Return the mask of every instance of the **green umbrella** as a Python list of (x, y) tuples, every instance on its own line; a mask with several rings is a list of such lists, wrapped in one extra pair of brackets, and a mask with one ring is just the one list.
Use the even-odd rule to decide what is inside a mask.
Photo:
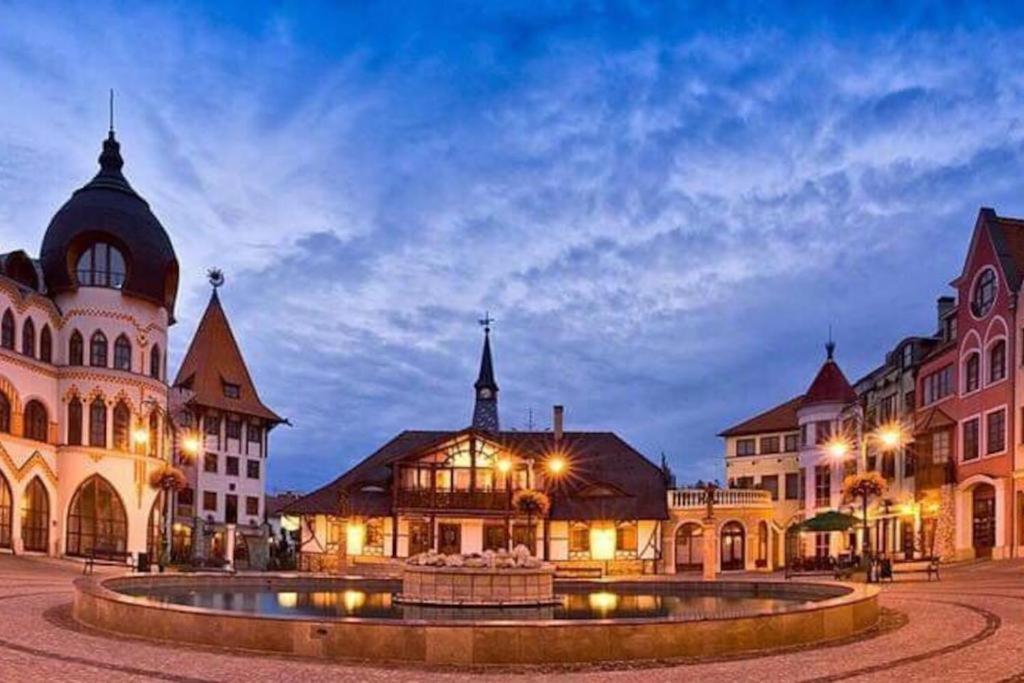
[(857, 517), (835, 511), (828, 511), (819, 514), (814, 517), (804, 521), (800, 525), (801, 531), (818, 532), (846, 531), (858, 523)]

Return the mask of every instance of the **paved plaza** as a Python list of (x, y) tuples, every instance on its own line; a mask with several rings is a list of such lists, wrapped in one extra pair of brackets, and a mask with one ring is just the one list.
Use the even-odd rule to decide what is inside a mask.
[(572, 671), (537, 670), (464, 672), (363, 665), (338, 665), (209, 649), (199, 649), (103, 635), (77, 627), (69, 615), (73, 581), (79, 574), (79, 566), (62, 560), (0, 557), (0, 681), (58, 680), (79, 681), (243, 681), (324, 680), (385, 681), (459, 680), (469, 677), (482, 681), (512, 678), (569, 681), (625, 681), (636, 680), (809, 681), (869, 680), (910, 682), (927, 680), (992, 681), (1024, 681), (1024, 562), (986, 562), (944, 570), (943, 581), (930, 583), (908, 579), (884, 588), (885, 626), (871, 636), (827, 647), (711, 661)]

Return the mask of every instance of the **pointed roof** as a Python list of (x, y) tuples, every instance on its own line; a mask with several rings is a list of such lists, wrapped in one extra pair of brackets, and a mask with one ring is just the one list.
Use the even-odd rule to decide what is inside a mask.
[[(173, 385), (195, 392), (191, 402), (199, 405), (263, 418), (272, 422), (280, 422), (284, 420), (261, 402), (218, 296), (215, 288)], [(226, 384), (239, 386), (238, 398), (229, 398), (224, 390)]]
[(834, 359), (835, 344), (830, 340), (826, 346), (827, 358), (802, 399), (801, 406), (805, 406), (819, 403), (851, 403), (857, 399), (856, 393)]
[(499, 390), (494, 377), (493, 363), (489, 338), (489, 327), (485, 329), (485, 337), (482, 354), (479, 374), (474, 386), (478, 390), (482, 388), (488, 388), (495, 392)]

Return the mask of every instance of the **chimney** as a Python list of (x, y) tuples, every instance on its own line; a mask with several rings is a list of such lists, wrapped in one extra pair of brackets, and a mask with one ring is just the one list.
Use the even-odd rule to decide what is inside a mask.
[(955, 298), (951, 296), (942, 296), (937, 299), (937, 308), (938, 332), (941, 336), (945, 328), (945, 318), (955, 307)]
[(563, 435), (564, 417), (564, 406), (560, 405), (555, 405), (553, 408), (553, 432), (555, 440), (560, 441)]

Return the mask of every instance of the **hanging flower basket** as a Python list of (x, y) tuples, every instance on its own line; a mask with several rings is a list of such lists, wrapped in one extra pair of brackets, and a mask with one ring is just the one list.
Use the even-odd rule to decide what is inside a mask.
[(542, 492), (532, 489), (524, 489), (518, 491), (513, 495), (512, 502), (512, 506), (515, 511), (530, 518), (535, 516), (539, 517), (543, 517), (547, 515), (550, 509), (550, 500), (548, 496)]
[(149, 481), (151, 488), (158, 489), (164, 491), (178, 491), (186, 488), (188, 483), (185, 474), (178, 468), (171, 466), (165, 466), (150, 473)]

